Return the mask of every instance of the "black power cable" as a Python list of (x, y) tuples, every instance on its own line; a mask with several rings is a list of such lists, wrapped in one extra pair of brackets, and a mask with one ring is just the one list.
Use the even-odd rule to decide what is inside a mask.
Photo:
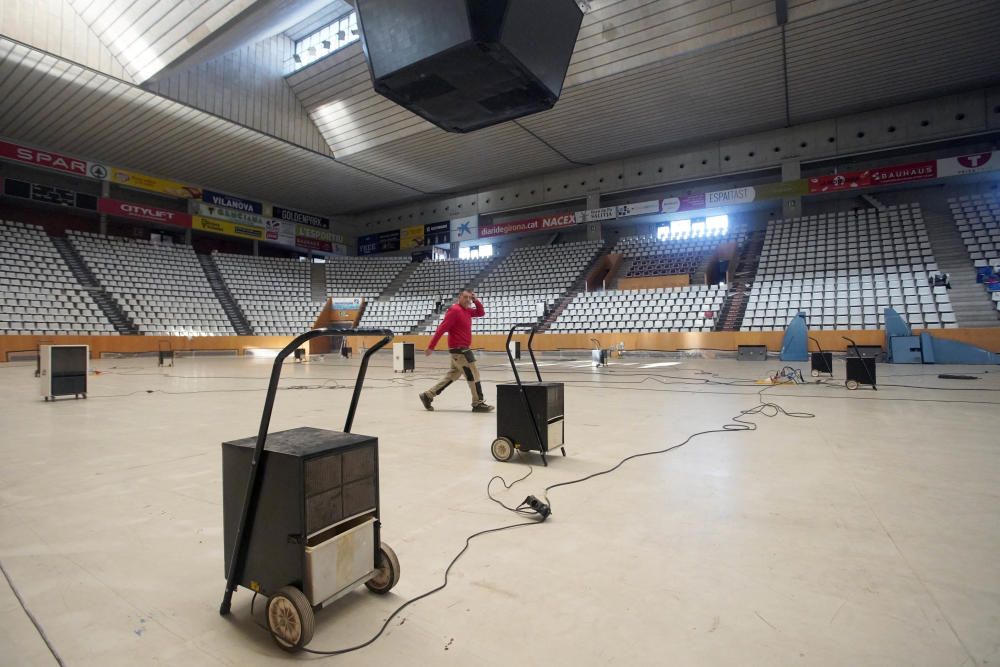
[(57, 663), (61, 667), (64, 665), (63, 661), (47, 636), (44, 630), (27, 606), (0, 560), (0, 570), (20, 605)]

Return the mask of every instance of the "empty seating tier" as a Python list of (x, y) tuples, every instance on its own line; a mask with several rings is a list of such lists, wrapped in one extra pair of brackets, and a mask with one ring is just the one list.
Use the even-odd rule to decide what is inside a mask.
[(327, 294), (334, 297), (346, 297), (372, 299), (377, 298), (386, 288), (411, 261), (409, 257), (376, 258), (362, 257), (334, 257), (326, 260), (326, 270)]
[(90, 270), (142, 333), (156, 335), (179, 335), (202, 336), (235, 335), (235, 331), (209, 284), (192, 247), (70, 231), (68, 238), (87, 264)]
[(919, 205), (913, 204), (876, 210), (818, 215), (769, 222), (755, 283), (752, 287), (741, 327), (743, 331), (780, 330), (800, 310), (806, 313), (810, 326), (817, 329), (876, 329), (882, 324), (885, 307), (893, 306), (913, 325), (919, 327), (955, 327), (955, 316), (945, 287), (929, 287), (927, 274), (937, 270)]
[(967, 195), (956, 198), (950, 198), (948, 201), (959, 232), (976, 267), (992, 267), (1000, 273), (1000, 201), (994, 195)]
[(735, 240), (742, 242), (744, 236), (731, 229), (727, 232), (723, 232), (714, 230), (703, 235), (684, 235), (661, 239), (654, 236), (643, 236), (625, 237), (619, 240), (612, 252), (619, 253), (631, 261), (624, 277), (636, 277), (662, 275), (681, 275), (695, 273), (703, 269), (711, 256), (721, 243)]
[(677, 288), (599, 291), (580, 294), (570, 301), (549, 330), (554, 333), (626, 332), (661, 332), (712, 331), (714, 319), (725, 299), (725, 285), (695, 285)]
[(420, 264), (401, 286), (398, 292), (399, 296), (452, 297), (460, 290), (470, 284), (477, 275), (483, 271), (492, 259), (485, 258), (481, 259), (452, 259), (436, 261), (425, 261)]
[(17, 222), (0, 221), (0, 324), (0, 334), (45, 335), (69, 334), (82, 335), (116, 335), (115, 330), (87, 290), (82, 288), (49, 238), (41, 227)]
[(256, 257), (213, 252), (212, 256), (228, 288), (256, 335), (294, 336), (310, 330), (324, 307), (325, 301), (313, 301), (311, 286), (311, 263), (292, 258)]
[(403, 296), (384, 301), (371, 301), (367, 303), (359, 325), (363, 328), (388, 328), (397, 334), (408, 333), (432, 312), (436, 304), (435, 299), (426, 297), (411, 297)]

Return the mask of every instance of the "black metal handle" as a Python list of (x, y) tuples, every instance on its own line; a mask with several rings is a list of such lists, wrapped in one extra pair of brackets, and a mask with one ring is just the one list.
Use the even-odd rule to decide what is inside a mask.
[(816, 343), (819, 352), (822, 353), (823, 349), (819, 341), (815, 338), (810, 336), (809, 339)]
[(513, 356), (510, 351), (510, 344), (514, 334), (517, 329), (525, 329), (530, 330), (528, 345), (528, 350), (537, 379), (540, 383), (542, 380), (533, 350), (532, 345), (534, 336), (537, 332), (538, 327), (538, 323), (517, 323), (512, 326), (508, 334), (505, 347), (507, 355), (516, 379), (519, 386), (521, 382)]
[(382, 336), (381, 340), (366, 351), (361, 362), (344, 428), (345, 434), (350, 432), (363, 385), (370, 357), (393, 339), (393, 331), (386, 329), (336, 329), (328, 327), (312, 330), (298, 336), (278, 353), (273, 364), (260, 425), (251, 464), (238, 531), (236, 537), (235, 548), (227, 577), (226, 591), (220, 609), (220, 615), (226, 615), (230, 612), (232, 595), (242, 574), (248, 537), (247, 527), (255, 514), (263, 463), (263, 456), (269, 425), (282, 368), (283, 361), (296, 349), (309, 340), (324, 336)]

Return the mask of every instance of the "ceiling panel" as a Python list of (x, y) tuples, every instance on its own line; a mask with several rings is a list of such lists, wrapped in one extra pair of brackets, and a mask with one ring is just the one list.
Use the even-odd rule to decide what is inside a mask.
[(1000, 50), (997, 46), (997, 37), (1000, 33), (1000, 4), (995, 0), (886, 0), (858, 4), (788, 24), (788, 62), (792, 120), (798, 122), (899, 103), (1000, 81)]
[[(70, 154), (309, 211), (331, 215), (414, 198), (417, 191), (339, 163), (329, 157), (293, 145), (186, 106), (5, 39), (0, 39), (0, 53), (5, 54), (5, 75), (0, 81), (0, 136)], [(33, 81), (32, 94), (17, 94), (26, 81)], [(66, 99), (82, 100), (79, 105), (66, 105)]]
[(468, 134), (454, 134), (435, 128), (360, 152), (340, 157), (342, 161), (391, 178), (428, 192), (444, 192), (564, 167), (569, 164), (558, 154), (515, 123), (506, 123)]
[(588, 162), (744, 132), (778, 127), (784, 124), (784, 107), (780, 33), (777, 27), (756, 35), (735, 39), (717, 47), (572, 88), (566, 91), (553, 110), (523, 119), (522, 123), (574, 160)]

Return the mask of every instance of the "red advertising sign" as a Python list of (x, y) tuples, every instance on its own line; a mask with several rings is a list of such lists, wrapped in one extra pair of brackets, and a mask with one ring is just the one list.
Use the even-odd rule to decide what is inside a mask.
[(333, 251), (332, 242), (304, 236), (297, 235), (295, 238), (295, 245), (301, 248), (314, 250), (329, 253)]
[(32, 164), (81, 176), (88, 176), (87, 161), (76, 158), (23, 146), (3, 141), (0, 141), (0, 157), (6, 158)]
[(809, 193), (822, 193), (888, 185), (938, 178), (937, 161), (922, 162), (874, 168), (860, 172), (848, 172), (825, 176), (809, 178)]
[(169, 210), (147, 205), (102, 198), (98, 203), (98, 211), (110, 215), (132, 219), (184, 227), (192, 227), (192, 219), (190, 215), (184, 212)]
[(527, 232), (559, 228), (576, 225), (577, 221), (574, 213), (563, 213), (552, 215), (485, 225), (479, 224), (479, 238), (485, 238)]

